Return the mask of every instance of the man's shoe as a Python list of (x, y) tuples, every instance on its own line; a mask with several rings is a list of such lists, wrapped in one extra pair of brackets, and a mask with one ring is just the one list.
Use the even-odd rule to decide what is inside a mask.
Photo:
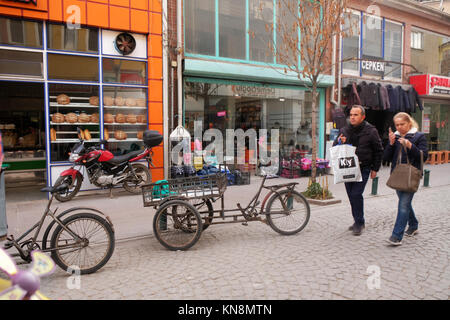
[(392, 236), (387, 240), (391, 245), (396, 246), (400, 246), (402, 244), (402, 240), (399, 239), (393, 236)]
[(405, 231), (405, 235), (411, 237), (418, 233), (418, 229), (416, 229), (418, 228), (414, 229), (410, 227)]
[(353, 235), (357, 236), (361, 235), (363, 230), (365, 229), (365, 225), (360, 225), (354, 224), (353, 229)]
[(348, 229), (348, 231), (353, 231), (353, 229), (355, 225), (356, 224), (352, 224)]

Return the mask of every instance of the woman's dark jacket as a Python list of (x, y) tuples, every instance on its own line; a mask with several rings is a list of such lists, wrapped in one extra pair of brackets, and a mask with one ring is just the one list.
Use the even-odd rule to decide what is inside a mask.
[[(349, 124), (340, 129), (339, 135), (342, 134), (346, 137), (346, 144), (350, 144), (356, 147), (356, 154), (359, 160), (361, 168), (369, 168), (374, 171), (378, 171), (381, 165), (383, 154), (383, 147), (377, 129), (365, 120), (363, 123), (355, 127)], [(338, 138), (337, 137), (332, 146), (338, 145)]]
[[(411, 133), (411, 129), (410, 132), (405, 135), (405, 139), (409, 140), (412, 144), (411, 149), (407, 149), (408, 158), (411, 164), (415, 167), (419, 169), (421, 165), (420, 154), (421, 149), (423, 153), (423, 161), (425, 162), (428, 156), (427, 146), (427, 142), (426, 138), (424, 134), (420, 132)], [(384, 151), (383, 161), (387, 161), (392, 162), (391, 171), (394, 169), (397, 163), (397, 158), (401, 149), (402, 151), (401, 163), (406, 163), (407, 161), (406, 154), (401, 145), (398, 141), (399, 136), (396, 131), (396, 140), (393, 146), (389, 144), (391, 143), (388, 143)]]

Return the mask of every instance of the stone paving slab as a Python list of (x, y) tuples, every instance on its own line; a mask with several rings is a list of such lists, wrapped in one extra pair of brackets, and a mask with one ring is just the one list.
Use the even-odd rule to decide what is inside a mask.
[[(264, 223), (254, 222), (248, 224), (214, 225), (204, 232), (196, 245), (187, 251), (171, 251), (164, 249), (152, 235), (129, 241), (119, 241), (113, 256), (107, 265), (95, 274), (82, 276), (80, 289), (67, 290), (68, 275), (59, 269), (53, 275), (42, 280), (42, 291), (55, 299), (224, 299), (255, 300), (264, 299), (425, 299), (448, 300), (450, 296), (450, 267), (449, 263), (450, 225), (450, 202), (446, 200), (450, 195), (450, 185), (422, 190), (416, 194), (413, 203), (420, 225), (420, 233), (412, 238), (405, 238), (402, 247), (388, 247), (385, 241), (391, 233), (396, 215), (396, 197), (392, 195), (366, 198), (366, 231), (357, 238), (346, 230), (352, 222), (349, 206), (345, 203), (326, 207), (313, 206), (310, 222), (304, 230), (293, 236), (281, 236)], [(373, 277), (379, 272), (379, 282)]]

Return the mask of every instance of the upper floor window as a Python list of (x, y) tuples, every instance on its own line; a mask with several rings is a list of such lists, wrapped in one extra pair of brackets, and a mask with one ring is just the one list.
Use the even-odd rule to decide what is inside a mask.
[(56, 24), (49, 24), (48, 29), (48, 48), (50, 49), (72, 51), (95, 53), (99, 52), (98, 51), (98, 29), (81, 27), (72, 29), (67, 27), (66, 25)]
[(42, 39), (42, 23), (22, 20), (11, 19), (3, 17), (0, 17), (0, 45), (8, 45), (21, 46), (35, 48), (42, 48), (43, 44)]
[[(378, 76), (386, 78), (402, 79), (403, 45), (403, 25), (378, 16), (364, 15), (361, 24), (361, 14), (353, 13), (351, 16), (350, 21), (346, 21), (342, 29), (347, 36), (342, 38), (342, 66), (344, 74)], [(362, 61), (384, 61), (384, 69), (377, 68), (376, 70), (362, 67)], [(348, 31), (351, 25), (351, 32)]]
[(185, 45), (187, 53), (193, 53), (207, 55), (215, 55), (215, 0), (187, 0), (185, 3)]
[(414, 49), (423, 49), (423, 34), (422, 32), (418, 32), (412, 31), (411, 34), (411, 48)]

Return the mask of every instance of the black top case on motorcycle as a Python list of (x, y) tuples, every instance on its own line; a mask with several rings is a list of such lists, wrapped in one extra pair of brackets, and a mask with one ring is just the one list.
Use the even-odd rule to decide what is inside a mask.
[(145, 146), (149, 147), (150, 148), (154, 147), (158, 145), (162, 142), (163, 138), (163, 137), (158, 131), (154, 130), (145, 130), (143, 134), (143, 139)]

